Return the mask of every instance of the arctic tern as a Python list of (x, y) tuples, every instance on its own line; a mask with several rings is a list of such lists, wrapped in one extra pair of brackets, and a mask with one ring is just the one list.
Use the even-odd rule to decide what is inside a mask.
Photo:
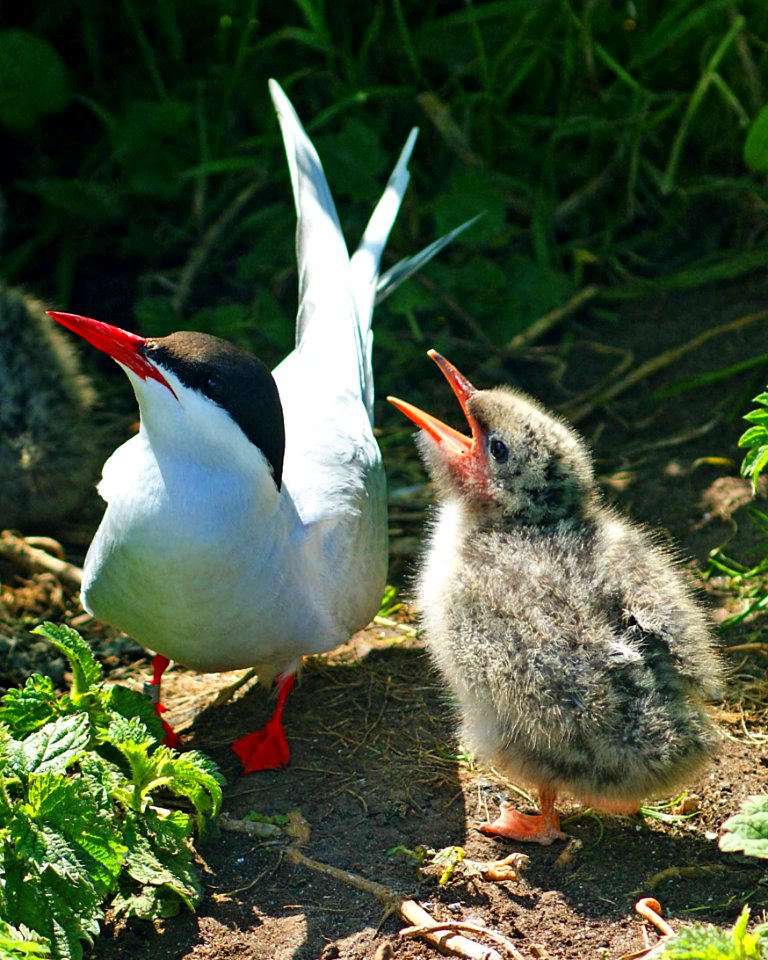
[(373, 392), (371, 318), (375, 300), (388, 293), (449, 242), (463, 226), (379, 277), (380, 258), (409, 180), (407, 166), (417, 133), (411, 133), (356, 252), (350, 259), (320, 160), (286, 95), (275, 81), (269, 82), (285, 145), (296, 209), (299, 298), (295, 348), (271, 373), (257, 358), (225, 341), (202, 333), (182, 332), (151, 339), (77, 315), (52, 312), (53, 318), (114, 358), (128, 375), (140, 407), (140, 431), (115, 451), (104, 466), (99, 492), (108, 505), (85, 561), (81, 601), (94, 616), (121, 629), (155, 653), (153, 682), (156, 688), (169, 659), (206, 673), (255, 666), (262, 683), (278, 682), (277, 707), (267, 727), (234, 743), (246, 772), (285, 765), (290, 757), (282, 723), (284, 704), (303, 656), (333, 649), (371, 621), (381, 601), (387, 569), (387, 506), (384, 468), (372, 428)]

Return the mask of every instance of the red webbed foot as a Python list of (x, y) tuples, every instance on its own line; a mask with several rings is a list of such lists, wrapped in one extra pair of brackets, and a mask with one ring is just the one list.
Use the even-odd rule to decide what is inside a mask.
[(283, 714), (287, 698), (293, 686), (295, 677), (292, 673), (286, 676), (281, 675), (277, 679), (278, 688), (277, 703), (272, 716), (264, 728), (244, 736), (233, 742), (232, 748), (241, 760), (244, 774), (262, 770), (277, 769), (288, 765), (290, 758), (290, 750), (286, 737), (283, 722)]

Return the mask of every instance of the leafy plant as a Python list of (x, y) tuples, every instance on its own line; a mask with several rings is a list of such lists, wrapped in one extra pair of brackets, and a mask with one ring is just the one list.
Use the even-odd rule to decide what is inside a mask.
[(747, 451), (741, 466), (741, 475), (750, 479), (752, 483), (753, 491), (757, 493), (757, 484), (762, 473), (768, 464), (768, 393), (764, 392), (754, 398), (754, 402), (760, 404), (760, 408), (746, 414), (743, 418), (755, 424), (739, 437), (738, 445)]
[(80, 960), (83, 940), (92, 944), (108, 904), (120, 916), (150, 919), (174, 915), (182, 905), (193, 908), (200, 895), (190, 838), (196, 820), (185, 812), (164, 810), (155, 805), (155, 792), (163, 790), (188, 800), (194, 809), (199, 831), (217, 816), (221, 802), (221, 777), (212, 761), (193, 750), (181, 755), (161, 745), (162, 729), (149, 701), (137, 692), (103, 683), (101, 667), (80, 635), (69, 627), (45, 623), (33, 631), (51, 642), (69, 660), (73, 685), (68, 695), (56, 696), (51, 679), (33, 674), (23, 688), (10, 690), (0, 703), (0, 957), (39, 956)]
[(727, 930), (708, 924), (697, 924), (691, 927), (684, 928), (676, 935), (665, 943), (662, 952), (654, 955), (660, 960), (765, 960), (768, 956), (768, 924), (761, 924), (751, 932), (747, 930), (750, 913), (749, 908), (745, 906), (732, 929)]
[[(722, 622), (721, 629), (728, 629), (740, 623), (752, 615), (768, 608), (768, 591), (765, 586), (768, 573), (768, 543), (762, 557), (758, 562), (750, 566), (728, 556), (719, 548), (710, 553), (708, 564), (708, 574), (719, 573), (729, 578), (732, 589), (743, 599), (747, 601), (745, 608)], [(744, 418), (754, 424), (739, 437), (738, 445), (747, 451), (740, 467), (741, 476), (751, 479), (753, 493), (757, 493), (759, 478), (768, 465), (768, 392), (763, 392), (753, 399), (761, 407), (746, 414)], [(768, 514), (753, 507), (749, 512), (750, 519), (768, 541)]]
[(768, 796), (752, 796), (743, 803), (739, 812), (728, 819), (723, 825), (724, 834), (719, 841), (720, 849), (726, 852), (739, 852), (763, 859), (768, 859)]

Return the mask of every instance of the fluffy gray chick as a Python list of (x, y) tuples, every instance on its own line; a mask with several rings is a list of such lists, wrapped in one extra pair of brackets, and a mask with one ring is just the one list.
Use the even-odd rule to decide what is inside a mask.
[(0, 287), (0, 529), (46, 530), (61, 521), (77, 507), (97, 477), (103, 451), (91, 422), (94, 393), (87, 379), (82, 375), (76, 354), (39, 302), (19, 290)]
[(672, 556), (646, 533), (601, 503), (587, 446), (573, 429), (522, 393), (505, 387), (478, 391), (445, 358), (430, 350), (460, 401), (472, 432), (469, 438), (407, 403), (389, 398), (422, 429), (416, 442), (439, 495), (417, 593), (427, 646), (459, 703), (463, 737), (472, 750), (514, 779), (538, 788), (541, 814), (523, 815), (504, 803), (496, 821), (480, 826), (485, 833), (547, 844), (562, 836), (554, 804), (557, 794), (568, 793), (588, 805), (615, 812), (635, 812), (643, 798), (667, 794), (692, 777), (716, 748), (718, 736), (703, 702), (718, 694), (722, 670), (704, 615), (693, 598), (692, 587)]

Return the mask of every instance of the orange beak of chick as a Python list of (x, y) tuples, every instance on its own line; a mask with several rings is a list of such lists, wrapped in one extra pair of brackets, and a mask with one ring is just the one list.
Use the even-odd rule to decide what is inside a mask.
[(407, 402), (388, 395), (387, 400), (428, 434), (432, 439), (438, 443), (451, 458), (460, 462), (474, 454), (480, 430), (478, 425), (468, 408), (468, 401), (477, 390), (452, 363), (432, 349), (428, 352), (428, 356), (437, 363), (460, 403), (472, 432), (472, 437), (464, 435), (433, 416)]

